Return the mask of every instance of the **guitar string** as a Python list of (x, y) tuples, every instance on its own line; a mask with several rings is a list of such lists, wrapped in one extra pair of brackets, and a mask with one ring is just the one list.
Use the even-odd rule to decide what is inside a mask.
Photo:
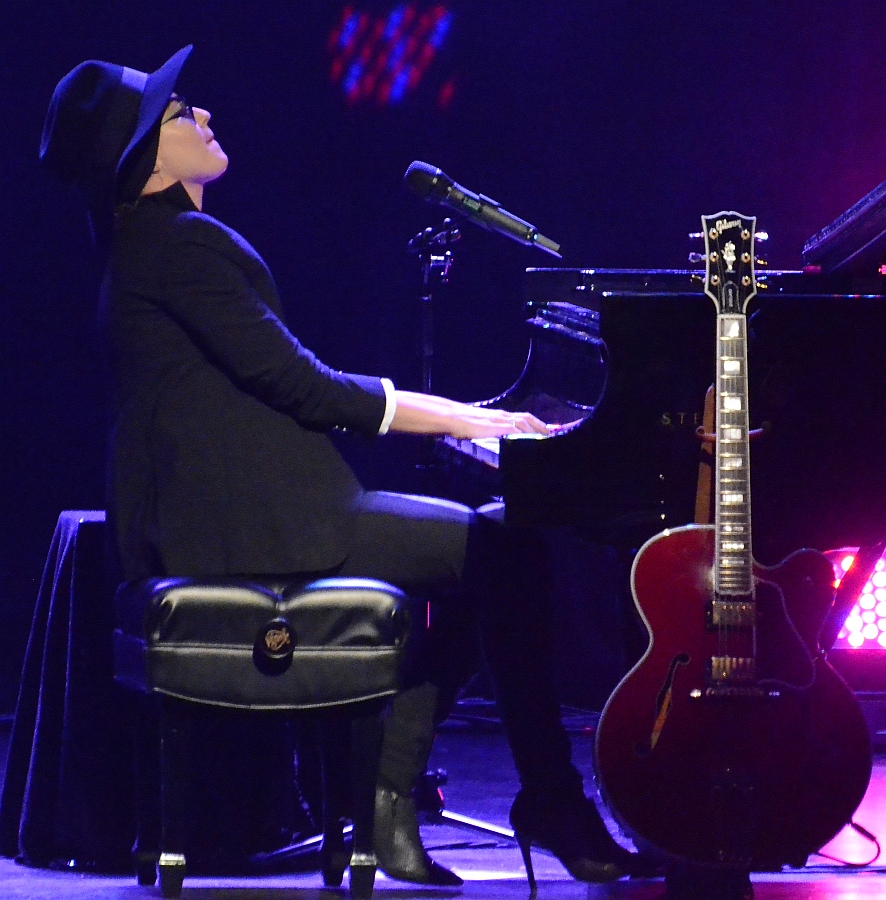
[[(741, 367), (739, 341), (735, 339), (733, 326), (737, 323), (740, 330), (740, 322), (731, 317), (723, 322), (730, 339), (725, 342), (726, 353), (721, 354), (721, 364), (724, 376), (724, 394), (734, 399), (738, 395), (741, 408), (737, 413), (730, 403), (730, 410), (727, 414), (724, 403), (724, 427), (733, 428), (737, 422), (743, 436), (742, 415), (745, 404), (738, 391), (737, 376), (727, 373), (724, 358), (732, 360), (738, 356)], [(728, 615), (723, 622), (724, 645), (723, 655), (727, 661), (738, 655), (737, 648), (732, 645), (737, 643)], [(727, 596), (731, 597), (736, 595), (736, 586), (741, 586), (743, 572), (739, 566), (732, 566), (728, 574), (721, 569), (721, 574), (726, 577), (729, 584)], [(726, 543), (725, 534), (721, 533), (720, 538), (721, 559), (725, 556), (730, 558), (730, 562), (741, 562), (733, 555), (735, 551), (731, 549), (729, 555), (723, 550)], [(732, 447), (731, 443), (727, 446), (721, 443), (721, 464), (725, 472), (725, 460), (728, 450)], [(739, 492), (741, 486), (730, 482), (727, 489), (734, 494)], [(730, 316), (734, 316), (736, 310), (729, 310)], [(734, 476), (733, 469), (729, 468), (730, 476)], [(742, 512), (742, 505), (738, 503), (737, 508)], [(746, 499), (746, 495), (742, 494), (742, 500)], [(728, 492), (725, 485), (723, 491)]]
[[(723, 459), (726, 421), (726, 409), (725, 396), (728, 388), (723, 358), (728, 353), (727, 344), (724, 340), (726, 329), (724, 315), (726, 311), (725, 276), (722, 260), (722, 252), (718, 252), (717, 263), (718, 282), (720, 287), (721, 307), (718, 318), (717, 351), (718, 392), (717, 405), (719, 419), (717, 429), (719, 435), (717, 467), (718, 471), (717, 499), (719, 514), (716, 520), (715, 538), (716, 542), (715, 558), (717, 562), (717, 569), (715, 578), (717, 590), (715, 594), (717, 599), (722, 599), (725, 577), (723, 553), (724, 481)], [(718, 619), (718, 654), (721, 659), (727, 659), (729, 654), (728, 632), (724, 625), (726, 617)]]
[[(744, 321), (740, 311), (734, 309), (733, 314), (739, 317), (731, 320), (737, 327), (738, 337), (729, 340), (727, 356), (731, 359), (738, 359), (738, 373), (730, 375), (726, 380), (728, 394), (739, 397), (739, 409), (730, 413), (730, 428), (734, 420), (738, 425), (740, 438), (737, 449), (741, 457), (742, 466), (736, 470), (729, 469), (731, 476), (736, 471), (741, 473), (741, 480), (734, 486), (734, 493), (740, 493), (741, 501), (738, 505), (742, 529), (740, 539), (734, 543), (744, 544), (741, 552), (730, 551), (738, 555), (732, 559), (740, 564), (736, 568), (739, 576), (730, 579), (733, 585), (730, 594), (738, 586), (738, 597), (744, 597), (749, 591), (749, 580), (752, 576), (748, 570), (750, 564), (748, 558), (750, 522), (750, 501), (748, 485), (746, 481), (747, 463), (746, 454), (747, 430), (747, 394), (744, 383), (746, 368), (746, 347)], [(741, 652), (745, 639), (745, 633), (742, 627), (731, 627), (727, 618), (724, 623), (726, 639), (725, 655), (727, 659), (746, 656)]]
[[(753, 570), (750, 474), (750, 421), (748, 403), (747, 349), (747, 320), (743, 310), (733, 310), (738, 328), (738, 336), (725, 341), (724, 319), (719, 319), (719, 337), (725, 352), (718, 354), (719, 394), (737, 396), (741, 399), (740, 409), (727, 412), (723, 403), (718, 404), (719, 421), (717, 429), (723, 437), (725, 427), (735, 426), (735, 421), (726, 422), (727, 417), (737, 420), (741, 438), (738, 451), (740, 479), (734, 489), (743, 495), (741, 537), (734, 543), (743, 543), (742, 562), (737, 568), (740, 576), (736, 577), (720, 568), (718, 574), (731, 585), (721, 596), (731, 596), (736, 585), (740, 587), (739, 597), (747, 596), (754, 612), (751, 635), (750, 658), (757, 662), (757, 649), (756, 581)], [(783, 616), (808, 664), (809, 676), (805, 682), (796, 684), (777, 677), (759, 678), (760, 673), (756, 668), (752, 675), (757, 686), (767, 686), (802, 692), (812, 687), (816, 678), (814, 659), (798, 629), (784, 606), (782, 597)], [(725, 614), (718, 629), (718, 645), (720, 654), (727, 659), (749, 655), (743, 648), (743, 629), (729, 627), (729, 616)], [(722, 521), (718, 524), (716, 536), (718, 557), (722, 559), (724, 542), (731, 543), (723, 532)], [(723, 357), (738, 360), (737, 374), (728, 375), (723, 364)], [(728, 453), (722, 442), (719, 448), (718, 463), (721, 472), (725, 470), (724, 456)], [(721, 482), (718, 495), (721, 512), (723, 493), (726, 489)], [(719, 265), (721, 284), (725, 284), (725, 273)], [(735, 474), (730, 467), (730, 478)]]
[[(752, 563), (750, 556), (750, 508), (748, 460), (748, 423), (746, 371), (746, 321), (743, 317), (743, 310), (726, 310), (724, 314), (740, 316), (735, 320), (739, 331), (737, 340), (729, 334), (723, 312), (718, 317), (717, 351), (718, 411), (720, 442), (718, 448), (717, 518), (715, 524), (715, 554), (716, 570), (715, 598), (733, 595), (737, 583), (742, 589), (738, 595), (750, 594), (753, 600)], [(723, 521), (725, 454), (725, 427), (732, 427), (734, 418), (738, 420), (741, 438), (738, 447), (740, 481), (733, 492), (742, 494), (741, 539), (729, 543), (744, 543), (737, 566), (729, 566), (729, 573), (725, 572), (724, 557), (725, 534)], [(718, 653), (726, 670), (726, 680), (731, 667), (728, 661), (739, 654), (741, 629), (736, 625), (734, 636), (729, 620), (730, 614), (721, 607), (722, 613), (718, 620)], [(724, 268), (722, 251), (716, 262), (722, 301), (726, 296), (727, 272)], [(723, 358), (737, 358), (739, 363), (737, 375), (727, 373)], [(740, 397), (739, 410), (727, 410), (725, 400), (726, 395)], [(751, 639), (755, 645), (755, 634)], [(730, 467), (730, 475), (735, 475)]]

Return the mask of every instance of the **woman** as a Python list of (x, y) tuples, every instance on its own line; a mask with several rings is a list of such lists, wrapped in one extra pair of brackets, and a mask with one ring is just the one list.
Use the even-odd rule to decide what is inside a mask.
[[(387, 380), (332, 371), (301, 345), (284, 324), (282, 306), (265, 263), (241, 236), (202, 212), (204, 187), (224, 173), (228, 162), (210, 127), (210, 115), (174, 93), (179, 72), (192, 48), (186, 46), (152, 75), (94, 60), (77, 67), (58, 84), (50, 106), (40, 152), (46, 166), (84, 193), (98, 240), (108, 243), (109, 262), (101, 293), (116, 384), (109, 509), (124, 576), (316, 573), (376, 577), (437, 601), (456, 593), (471, 595), (522, 787), (510, 817), (524, 849), (532, 840), (552, 850), (577, 879), (608, 881), (636, 868), (635, 859), (610, 838), (572, 763), (530, 603), (517, 615), (511, 601), (526, 585), (506, 582), (508, 543), (497, 526), (481, 521), (468, 508), (437, 499), (364, 491), (325, 433), (340, 427), (371, 435), (394, 431), (473, 438), (548, 431), (548, 427), (529, 413), (509, 413), (398, 390)], [(460, 675), (428, 660), (394, 703), (386, 727), (377, 801), (376, 847), (380, 867), (392, 877), (438, 885), (459, 885), (460, 878), (430, 860), (421, 844), (410, 793), (429, 755), (441, 689), (448, 697)]]

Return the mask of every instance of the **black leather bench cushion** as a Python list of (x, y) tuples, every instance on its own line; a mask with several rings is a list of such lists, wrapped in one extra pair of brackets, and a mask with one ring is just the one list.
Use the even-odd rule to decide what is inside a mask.
[(216, 579), (168, 578), (129, 583), (121, 587), (115, 600), (118, 627), (115, 632), (115, 677), (123, 684), (141, 691), (155, 691), (195, 701), (242, 708), (285, 709), (322, 707), (393, 694), (398, 688), (399, 656), (409, 628), (407, 600), (399, 590), (381, 582), (358, 579), (326, 579), (305, 584), (277, 579)]

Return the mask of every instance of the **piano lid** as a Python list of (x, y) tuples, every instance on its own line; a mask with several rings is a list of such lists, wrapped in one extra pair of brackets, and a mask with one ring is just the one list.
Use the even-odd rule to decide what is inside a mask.
[[(566, 339), (558, 329), (544, 328), (543, 309), (562, 302), (597, 313), (591, 318), (605, 347), (605, 381), (597, 377), (592, 390), (604, 389), (591, 414), (569, 432), (536, 441), (501, 441), (497, 493), (505, 498), (508, 517), (516, 523), (567, 524), (610, 535), (625, 522), (637, 536), (692, 520), (699, 448), (695, 435), (706, 390), (714, 378), (716, 309), (689, 270), (580, 269), (528, 269), (525, 283), (528, 321), (540, 319), (532, 353), (536, 358), (501, 399), (519, 408), (564, 371), (566, 354), (597, 354), (599, 342)], [(752, 427), (766, 427), (766, 433), (752, 448), (754, 547), (758, 560), (771, 565), (802, 545), (824, 549), (869, 543), (882, 537), (886, 525), (886, 276), (841, 277), (804, 271), (764, 272), (765, 285), (750, 305), (749, 389)], [(602, 372), (595, 359), (591, 372)]]
[(883, 182), (822, 230), (807, 240), (803, 248), (803, 260), (806, 265), (816, 265), (822, 272), (853, 273), (876, 272), (886, 261), (886, 182)]
[[(601, 297), (612, 296), (630, 297), (638, 295), (659, 297), (703, 294), (703, 270), (662, 269), (564, 268), (533, 268), (526, 268), (525, 299), (530, 307), (555, 301), (571, 303), (599, 311)], [(756, 276), (759, 290), (758, 298), (775, 295), (832, 298), (850, 296), (880, 296), (886, 294), (886, 277), (878, 273), (857, 275), (823, 274), (813, 269), (799, 270), (758, 270)]]

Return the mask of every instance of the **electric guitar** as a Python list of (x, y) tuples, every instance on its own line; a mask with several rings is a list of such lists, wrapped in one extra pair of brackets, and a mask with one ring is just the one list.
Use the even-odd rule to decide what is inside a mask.
[(754, 248), (755, 220), (730, 211), (702, 218), (706, 253), (705, 291), (717, 307), (716, 364), (715, 525), (686, 525), (653, 536), (636, 555), (630, 576), (634, 600), (651, 636), (646, 654), (614, 691), (603, 710), (596, 737), (596, 770), (603, 796), (625, 829), (673, 859), (701, 866), (749, 871), (777, 870), (785, 865), (800, 866), (847, 824), (865, 793), (872, 770), (869, 732), (854, 696), (820, 652), (817, 636), (833, 600), (833, 572), (826, 558), (815, 550), (799, 550), (771, 569), (758, 564), (752, 556), (746, 308), (756, 292)]

